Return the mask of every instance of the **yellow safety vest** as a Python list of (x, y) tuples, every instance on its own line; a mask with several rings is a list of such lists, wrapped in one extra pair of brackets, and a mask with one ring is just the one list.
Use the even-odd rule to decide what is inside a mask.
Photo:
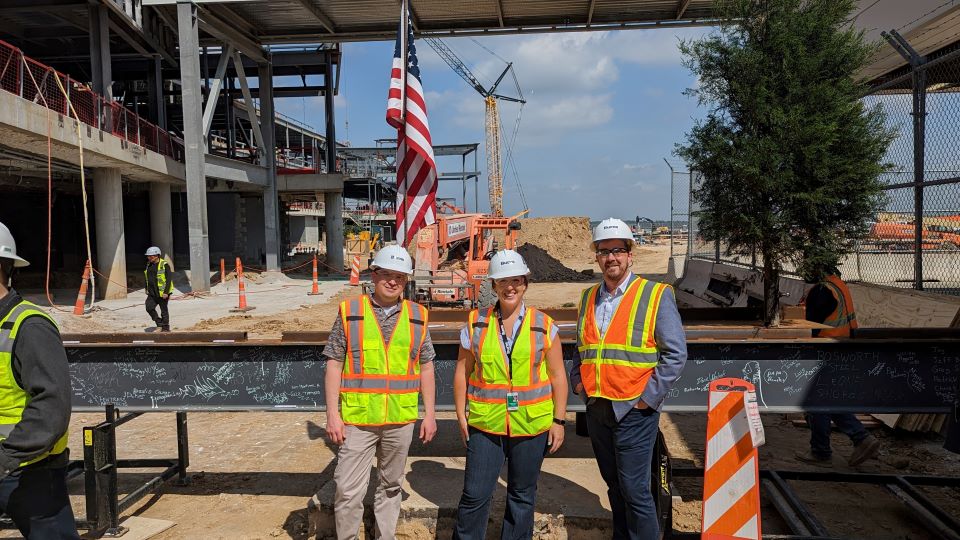
[[(167, 262), (161, 257), (158, 261), (156, 277), (158, 290), (159, 294), (163, 295), (166, 291), (167, 280), (166, 273)], [(149, 281), (149, 266), (144, 270), (145, 281)]]
[[(31, 400), (31, 396), (18, 384), (14, 375), (13, 354), (18, 331), (23, 321), (32, 316), (40, 316), (50, 321), (56, 327), (55, 321), (31, 302), (22, 301), (0, 320), (0, 440), (6, 439), (20, 421), (24, 410)], [(52, 455), (60, 454), (67, 449), (68, 436), (67, 431), (56, 441), (51, 449), (32, 459), (19, 463), (20, 468), (40, 461)]]
[[(475, 357), (474, 371), (468, 375), (468, 423), (475, 428), (492, 434), (514, 436), (533, 436), (547, 431), (552, 424), (554, 407), (551, 385), (547, 374), (546, 353), (552, 343), (551, 329), (554, 325), (552, 318), (534, 308), (527, 308), (522, 325), (514, 339), (514, 346), (508, 363), (500, 334), (496, 311), (492, 307), (481, 310), (472, 310), (468, 316), (469, 331), (471, 335), (471, 351)], [(507, 402), (509, 392), (517, 392), (518, 410), (509, 411)]]
[(403, 300), (397, 324), (389, 341), (385, 340), (373, 311), (368, 297), (363, 296), (340, 303), (340, 315), (347, 343), (347, 351), (341, 379), (340, 394), (341, 415), (345, 424), (374, 426), (411, 423), (417, 420), (420, 383), (420, 350), (426, 338), (428, 316), (426, 308), (414, 302)]
[(580, 373), (585, 392), (591, 397), (600, 397), (616, 401), (630, 401), (640, 396), (658, 363), (659, 354), (655, 338), (655, 326), (661, 297), (668, 285), (636, 277), (629, 283), (603, 335), (599, 331), (596, 323), (595, 310), (600, 284), (586, 289), (582, 295), (579, 311), (577, 344), (581, 359)]

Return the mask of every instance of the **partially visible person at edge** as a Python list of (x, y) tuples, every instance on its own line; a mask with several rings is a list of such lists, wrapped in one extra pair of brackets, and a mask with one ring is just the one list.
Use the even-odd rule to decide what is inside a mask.
[(0, 222), (0, 477), (0, 514), (6, 514), (27, 540), (42, 539), (79, 539), (66, 485), (68, 461), (67, 433), (71, 412), (71, 390), (67, 359), (56, 323), (43, 311), (33, 304), (24, 300), (11, 286), (15, 268), (28, 266), (28, 262), (18, 255), (15, 241), (7, 227)]
[[(145, 290), (147, 295), (145, 306), (147, 312), (161, 332), (170, 332), (170, 326), (168, 305), (173, 286), (172, 275), (159, 247), (153, 246), (146, 251), (147, 265), (144, 271), (146, 285)], [(159, 317), (157, 311), (158, 306), (160, 311)]]
[(671, 387), (682, 371), (687, 358), (686, 340), (672, 287), (639, 277), (631, 272), (634, 239), (631, 229), (620, 219), (608, 218), (594, 228), (592, 245), (602, 276), (602, 282), (583, 291), (579, 306), (577, 343), (578, 355), (570, 372), (571, 384), (587, 405), (587, 427), (601, 474), (608, 487), (608, 494), (613, 516), (613, 539), (650, 540), (659, 539), (659, 526), (651, 489), (651, 470), (653, 453), (658, 434), (659, 410)]
[(401, 504), (405, 465), (418, 414), (418, 398), (422, 394), (425, 413), (418, 433), (422, 443), (429, 443), (436, 435), (434, 362), (435, 354), (428, 330), (428, 312), (422, 305), (401, 299), (408, 279), (413, 272), (412, 260), (406, 250), (395, 244), (381, 249), (373, 260), (371, 278), (375, 288), (372, 296), (362, 296), (343, 302), (323, 353), (328, 358), (325, 375), (325, 393), (328, 403), (326, 433), (333, 443), (340, 446), (334, 476), (336, 487), (334, 505), (337, 538), (341, 540), (357, 538), (363, 515), (363, 499), (367, 491), (372, 461), (376, 454), (379, 479), (374, 504), (377, 539), (394, 540)]
[(568, 387), (557, 326), (548, 315), (524, 304), (529, 271), (522, 257), (513, 250), (502, 250), (490, 259), (490, 278), (498, 298), (496, 306), (472, 310), (460, 337), (461, 343), (454, 378), (454, 401), (462, 439), (467, 449), (464, 485), (457, 512), (457, 521), (453, 536), (455, 540), (485, 539), (490, 505), (504, 461), (507, 465), (507, 497), (500, 537), (505, 540), (532, 538), (537, 483), (544, 457), (557, 451), (563, 443)]
[[(845, 282), (841, 280), (839, 270), (833, 265), (810, 269), (804, 277), (805, 281), (812, 286), (805, 295), (804, 300), (806, 320), (827, 325), (832, 328), (813, 330), (813, 337), (850, 338), (851, 330), (858, 328), (852, 296)], [(796, 453), (797, 459), (803, 462), (828, 467), (832, 466), (831, 433), (831, 419), (841, 432), (848, 436), (854, 445), (854, 449), (848, 461), (850, 466), (856, 466), (877, 455), (880, 450), (880, 441), (870, 434), (853, 413), (807, 413), (806, 418), (811, 431), (810, 451)]]

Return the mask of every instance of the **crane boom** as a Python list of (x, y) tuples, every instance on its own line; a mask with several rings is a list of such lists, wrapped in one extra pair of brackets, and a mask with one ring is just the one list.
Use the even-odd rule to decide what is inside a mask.
[(465, 64), (460, 59), (447, 45), (437, 38), (424, 38), (434, 51), (464, 80), (472, 87), (485, 97), (488, 95), (487, 91)]
[(500, 153), (501, 146), (500, 135), (500, 121), (497, 102), (495, 96), (489, 95), (485, 98), (486, 136), (486, 142), (485, 146), (488, 171), (488, 187), (491, 212), (494, 216), (499, 217), (503, 215), (502, 201), (503, 197), (502, 178), (502, 163)]

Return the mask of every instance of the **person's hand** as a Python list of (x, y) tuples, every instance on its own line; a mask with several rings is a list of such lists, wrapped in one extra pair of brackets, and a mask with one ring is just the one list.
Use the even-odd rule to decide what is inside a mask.
[(345, 426), (340, 415), (337, 413), (332, 414), (328, 413), (326, 428), (326, 433), (329, 439), (336, 445), (342, 445), (345, 440)]
[(634, 408), (644, 410), (642, 409), (646, 409), (650, 408), (641, 398), (634, 407)]
[(575, 393), (579, 395), (583, 392), (583, 384), (578, 382), (575, 388)]
[(549, 453), (552, 454), (559, 450), (564, 440), (565, 431), (563, 426), (553, 423), (550, 428), (548, 434), (548, 445)]
[(425, 444), (430, 442), (435, 437), (437, 430), (437, 426), (435, 418), (432, 414), (424, 417), (423, 421), (421, 423), (419, 439)]
[(463, 417), (458, 419), (459, 426), (461, 438), (464, 445), (466, 447), (468, 443), (469, 439), (469, 427), (467, 419)]

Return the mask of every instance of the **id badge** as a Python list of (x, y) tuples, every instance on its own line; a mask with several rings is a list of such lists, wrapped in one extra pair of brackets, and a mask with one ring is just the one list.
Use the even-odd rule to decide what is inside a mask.
[(519, 410), (519, 396), (518, 392), (509, 392), (506, 394), (507, 406), (507, 411), (515, 411)]

